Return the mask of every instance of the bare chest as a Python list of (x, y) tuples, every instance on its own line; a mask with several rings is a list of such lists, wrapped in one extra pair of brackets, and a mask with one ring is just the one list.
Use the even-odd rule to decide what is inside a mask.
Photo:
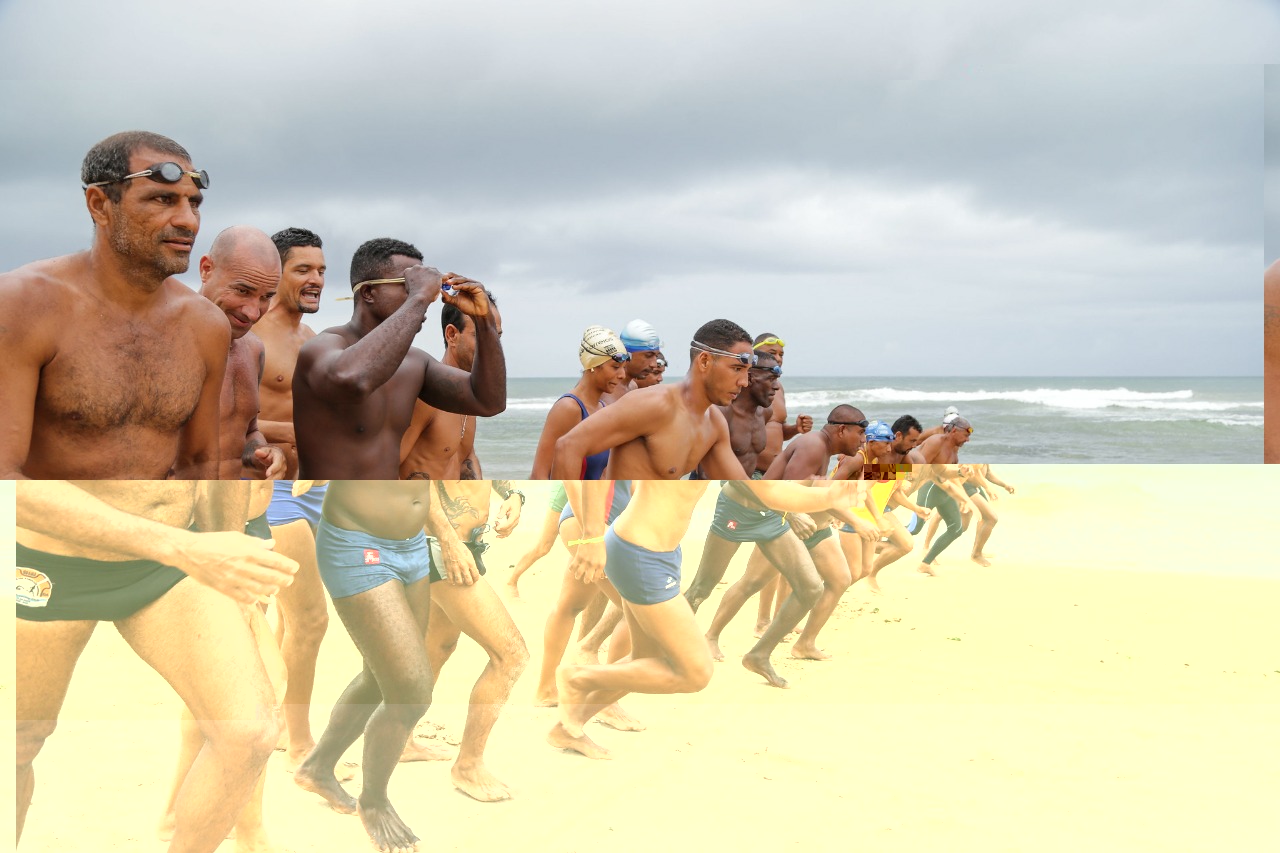
[(97, 323), (88, 318), (75, 324), (59, 343), (57, 355), (42, 369), (37, 399), (37, 416), (70, 430), (92, 432), (137, 426), (164, 432), (179, 431), (194, 413), (206, 376), (206, 366), (190, 334), (180, 323), (146, 324), (136, 321)]

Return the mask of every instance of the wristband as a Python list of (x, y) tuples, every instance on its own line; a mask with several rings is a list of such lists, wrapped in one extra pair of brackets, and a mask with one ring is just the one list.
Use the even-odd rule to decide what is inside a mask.
[(569, 540), (567, 544), (571, 547), (586, 544), (591, 544), (603, 542), (605, 538), (602, 534), (601, 536), (590, 538), (584, 538), (573, 540)]

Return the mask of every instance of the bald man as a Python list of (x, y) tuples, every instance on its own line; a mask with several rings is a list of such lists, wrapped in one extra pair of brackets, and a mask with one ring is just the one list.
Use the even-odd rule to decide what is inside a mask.
[(232, 336), (220, 398), (218, 479), (276, 479), (284, 475), (286, 460), (281, 448), (268, 444), (258, 426), (259, 390), (265, 359), (263, 343), (250, 330), (263, 314), (276, 293), (281, 277), (281, 261), (275, 245), (264, 232), (249, 226), (233, 226), (221, 232), (199, 264), (201, 294), (223, 312), (230, 326)]

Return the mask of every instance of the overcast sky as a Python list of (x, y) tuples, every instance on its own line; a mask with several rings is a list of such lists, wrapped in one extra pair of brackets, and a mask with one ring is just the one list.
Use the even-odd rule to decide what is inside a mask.
[[(188, 4), (0, 2), (0, 270), (87, 247), (92, 232), (78, 181), (79, 162), (92, 143), (120, 129), (143, 128), (173, 136), (211, 176), (198, 251), (227, 225), (307, 226), (324, 237), (330, 274), (316, 329), (346, 321), (349, 255), (366, 238), (391, 235), (417, 243), (429, 263), (485, 281), (501, 300), (511, 376), (568, 376), (577, 371), (576, 345), (584, 326), (645, 318), (660, 330), (679, 374), (693, 329), (721, 316), (788, 340), (788, 371), (802, 375), (1249, 375), (1261, 373), (1259, 277), (1263, 210), (1263, 61), (1274, 58), (1280, 35), (1276, 3), (975, 3), (649, 3), (622, 18), (626, 3), (438, 4), (430, 15), (385, 2)], [(438, 309), (433, 308), (419, 344), (439, 354)]]

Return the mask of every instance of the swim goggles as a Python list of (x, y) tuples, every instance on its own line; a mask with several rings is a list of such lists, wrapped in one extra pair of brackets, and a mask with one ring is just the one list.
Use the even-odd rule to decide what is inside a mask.
[(768, 366), (753, 365), (750, 369), (755, 370), (766, 371), (773, 374), (776, 377), (781, 377), (783, 374), (783, 370), (781, 365), (776, 365)]
[(763, 346), (776, 345), (782, 348), (785, 348), (785, 342), (777, 337), (769, 337), (753, 345), (753, 350), (758, 349)]
[(738, 361), (743, 365), (748, 367), (755, 366), (758, 356), (754, 353), (735, 353), (711, 347), (695, 340), (690, 342), (690, 346), (694, 348), (713, 355), (726, 357), (734, 359)]
[(835, 421), (829, 420), (825, 423), (833, 425), (843, 425), (856, 426), (865, 430), (869, 424), (868, 420), (864, 419), (862, 420), (849, 422)]
[(117, 179), (95, 182), (84, 185), (84, 189), (112, 184), (130, 180), (134, 178), (147, 177), (158, 183), (173, 184), (179, 182), (184, 175), (192, 178), (197, 187), (206, 190), (209, 186), (209, 176), (205, 170), (191, 171), (183, 169), (177, 162), (166, 162), (153, 165), (141, 171)]
[[(351, 295), (337, 297), (336, 301), (351, 301), (360, 290), (365, 287), (381, 284), (405, 284), (406, 278), (402, 276), (396, 278), (376, 279), (363, 281), (356, 283), (353, 287)], [(441, 284), (441, 293), (446, 294), (452, 294), (453, 290), (452, 285)]]

